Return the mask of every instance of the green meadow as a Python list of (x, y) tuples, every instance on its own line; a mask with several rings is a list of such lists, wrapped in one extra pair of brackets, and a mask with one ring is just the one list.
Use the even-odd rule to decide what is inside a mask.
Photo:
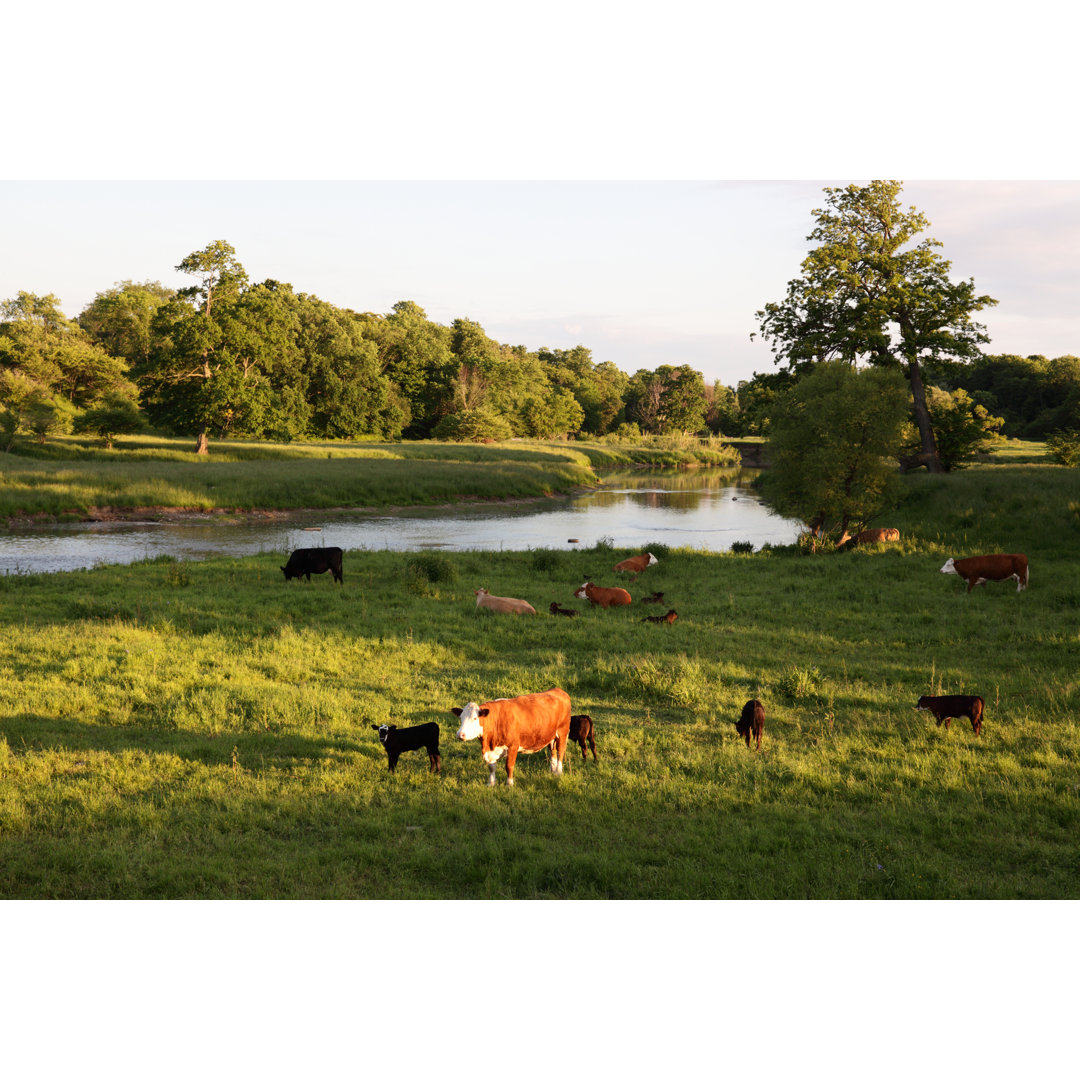
[[(943, 477), (908, 475), (903, 506), (875, 523), (900, 528), (900, 543), (812, 556), (793, 548), (717, 554), (652, 546), (661, 561), (628, 586), (636, 603), (617, 611), (590, 610), (571, 595), (585, 577), (610, 585), (623, 549), (440, 553), (346, 552), (343, 587), (325, 576), (285, 584), (276, 555), (186, 563), (168, 559), (68, 573), (0, 577), (0, 896), (7, 898), (906, 898), (1074, 898), (1080, 895), (1080, 572), (1080, 471), (1046, 464), (1036, 450)], [(596, 722), (598, 762), (569, 746), (564, 776), (552, 777), (544, 754), (518, 757), (515, 787), (489, 786), (477, 743), (457, 743), (451, 706), (556, 686)], [(1022, 550), (1030, 556), (1031, 588), (989, 583), (966, 596), (961, 579), (938, 573), (947, 556)], [(442, 728), (442, 775), (431, 775), (423, 751), (404, 755), (392, 776), (372, 724), (432, 721)], [(913, 706), (924, 693), (980, 693), (987, 701), (982, 735), (960, 718), (947, 731)], [(762, 751), (748, 750), (733, 728), (743, 702), (760, 697), (767, 720)], [(474, 588), (529, 599), (536, 617), (498, 616), (475, 609)], [(656, 589), (679, 614), (672, 626), (640, 621), (667, 609), (636, 602)], [(551, 600), (580, 611), (572, 620), (547, 614)], [(54, 472), (88, 464), (55, 459)]]

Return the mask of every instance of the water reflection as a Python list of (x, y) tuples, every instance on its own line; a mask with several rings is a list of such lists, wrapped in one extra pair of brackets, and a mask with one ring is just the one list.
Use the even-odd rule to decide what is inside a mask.
[(565, 547), (572, 539), (585, 548), (605, 539), (618, 547), (639, 548), (654, 543), (712, 551), (727, 551), (734, 542), (786, 544), (794, 541), (800, 527), (772, 513), (748, 487), (752, 474), (747, 471), (700, 469), (612, 475), (596, 492), (511, 506), (502, 505), (430, 510), (412, 509), (389, 514), (354, 512), (301, 512), (276, 517), (233, 515), (168, 522), (93, 522), (25, 528), (0, 533), (0, 573), (40, 572), (86, 568), (102, 563), (128, 563), (165, 554), (181, 559), (288, 551), (296, 547), (323, 546), (373, 550), (523, 550), (546, 547)]

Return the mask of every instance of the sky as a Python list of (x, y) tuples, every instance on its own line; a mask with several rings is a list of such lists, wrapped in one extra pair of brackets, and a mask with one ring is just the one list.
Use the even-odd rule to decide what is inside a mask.
[[(353, 310), (385, 312), (399, 299), (415, 300), (439, 323), (467, 316), (500, 342), (557, 348), (581, 344), (627, 371), (684, 362), (729, 385), (772, 367), (768, 346), (750, 342), (755, 313), (797, 276), (822, 188), (889, 178), (904, 181), (903, 201), (923, 211), (955, 274), (1000, 301), (984, 314), (993, 352), (1080, 354), (1080, 168), (1076, 135), (1075, 41), (1057, 1), (948, 0), (779, 2), (556, 0), (533, 6), (494, 0), (306, 1), (195, 0), (180, 6), (104, 0), (94, 4), (8, 5), (0, 88), (6, 107), (0, 146), (0, 301), (21, 291), (56, 294), (69, 316), (121, 279), (183, 283), (173, 269), (188, 253), (225, 238), (256, 282), (269, 276)], [(202, 1036), (199, 1060), (249, 1064), (261, 1044), (280, 1055), (282, 1021), (296, 1040), (370, 1063), (382, 1007), (423, 1007), (432, 1018), (423, 1064), (468, 1040), (471, 1055), (513, 1052), (515, 1070), (533, 1077), (567, 1053), (611, 1071), (612, 1062), (691, 1073), (696, 1032), (732, 1066), (778, 1076), (822, 1059), (835, 1071), (900, 1077), (932, 1060), (990, 1077), (1040, 1069), (1069, 1025), (1028, 988), (1056, 984), (1076, 952), (1024, 947), (1031, 907), (890, 904), (883, 935), (881, 906), (752, 904), (532, 905), (546, 929), (484, 936), (483, 924), (512, 922), (521, 911), (467, 903), (417, 906), (212, 905), (19, 907), (28, 951), (19, 973), (66, 972), (43, 1014), (31, 993), (17, 1017), (26, 1047), (56, 1049), (55, 1019), (63, 1021), (79, 1054), (122, 1014), (126, 1041), (175, 1049), (176, 1017)], [(587, 1037), (565, 1022), (552, 1041), (487, 1045), (472, 1002), (512, 994), (519, 1016), (578, 989), (591, 1010)], [(996, 1011), (1012, 1021), (951, 1043), (966, 999), (981, 1000), (990, 987)], [(1068, 942), (1069, 906), (1038, 907), (1042, 938)], [(145, 967), (123, 965), (114, 942), (138, 939)], [(385, 929), (418, 913), (433, 930), (409, 937)], [(759, 1052), (772, 1018), (783, 1017), (784, 1035)], [(925, 1022), (941, 1006), (957, 1014), (952, 1028)], [(944, 1006), (929, 1005), (928, 984), (953, 990)], [(40, 963), (42, 941), (63, 947)], [(740, 992), (764, 1011), (739, 1010)]]

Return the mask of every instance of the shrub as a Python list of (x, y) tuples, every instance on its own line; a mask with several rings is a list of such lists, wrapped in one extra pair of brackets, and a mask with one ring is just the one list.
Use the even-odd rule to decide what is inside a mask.
[(1054, 461), (1059, 464), (1070, 467), (1080, 466), (1080, 430), (1061, 430), (1053, 433), (1047, 437), (1046, 442), (1047, 450)]
[(731, 544), (730, 551), (735, 554), (750, 554), (754, 551), (754, 546), (752, 542), (744, 541), (736, 541)]
[(413, 556), (406, 565), (406, 575), (416, 580), (432, 584), (444, 583), (449, 585), (457, 580), (457, 567), (445, 556), (438, 553), (423, 553)]

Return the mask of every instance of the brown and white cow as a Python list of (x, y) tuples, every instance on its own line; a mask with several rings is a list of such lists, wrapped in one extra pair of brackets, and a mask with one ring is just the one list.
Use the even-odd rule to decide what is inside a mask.
[(477, 598), (476, 607), (499, 613), (522, 614), (536, 614), (535, 609), (526, 601), (514, 598), (495, 596), (489, 593), (487, 589), (482, 588), (473, 591)]
[(552, 747), (551, 772), (561, 776), (571, 721), (571, 706), (569, 694), (557, 687), (545, 692), (530, 694), (508, 699), (498, 699), (482, 703), (470, 702), (461, 708), (454, 707), (449, 710), (461, 720), (457, 736), (460, 741), (481, 738), (482, 757), (489, 768), (489, 785), (496, 785), (496, 762), (505, 753), (508, 784), (514, 785), (514, 766), (518, 753), (533, 753)]
[(586, 582), (573, 594), (576, 598), (589, 600), (592, 606), (598, 606), (605, 608), (629, 605), (632, 601), (630, 594), (624, 589), (616, 587), (609, 588), (596, 586), (591, 582)]
[(1023, 554), (994, 554), (960, 559), (949, 558), (939, 572), (946, 574), (956, 574), (966, 580), (968, 585), (968, 594), (977, 585), (984, 584), (988, 581), (1003, 581), (1014, 578), (1018, 583), (1017, 588), (1018, 592), (1027, 587), (1029, 574), (1027, 557)]
[(658, 561), (654, 555), (647, 552), (645, 552), (639, 555), (625, 559), (614, 566), (614, 571), (632, 573), (636, 575), (644, 571), (648, 566), (655, 565)]
[(853, 546), (864, 544), (899, 541), (900, 537), (899, 531), (894, 528), (878, 528), (860, 531), (847, 542), (847, 546)]

